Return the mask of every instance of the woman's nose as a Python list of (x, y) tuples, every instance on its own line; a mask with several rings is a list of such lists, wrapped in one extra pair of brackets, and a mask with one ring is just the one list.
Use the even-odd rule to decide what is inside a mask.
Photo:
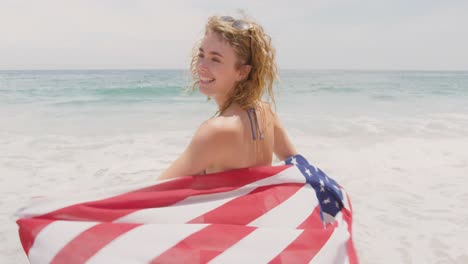
[(199, 59), (197, 62), (197, 67), (199, 71), (203, 71), (203, 72), (207, 71), (207, 67), (205, 62), (204, 61)]

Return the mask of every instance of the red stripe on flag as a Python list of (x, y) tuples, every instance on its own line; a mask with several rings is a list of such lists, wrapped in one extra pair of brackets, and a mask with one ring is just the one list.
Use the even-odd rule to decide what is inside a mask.
[(19, 227), (19, 231), (20, 241), (27, 256), (30, 249), (34, 243), (35, 239), (40, 232), (48, 225), (54, 221), (48, 220), (29, 218), (23, 218), (25, 219), (20, 219), (16, 221)]
[(45, 219), (62, 220), (93, 221), (110, 222), (136, 211), (140, 209), (170, 206), (187, 198), (193, 196), (231, 191), (248, 184), (270, 177), (279, 173), (292, 165), (287, 165), (283, 166), (268, 166), (240, 169), (205, 175), (200, 175), (180, 178), (138, 190), (106, 199), (78, 204), (63, 208), (43, 215), (38, 217)]
[(320, 207), (318, 204), (313, 211), (297, 228), (300, 229), (320, 229), (324, 228), (324, 225), (321, 219), (320, 212)]
[(171, 248), (152, 260), (151, 263), (206, 263), (225, 251), (233, 245), (256, 229), (255, 227), (228, 225), (209, 225), (203, 229), (189, 236)]
[(103, 223), (92, 227), (81, 233), (71, 241), (65, 245), (53, 259), (51, 263), (57, 264), (62, 263), (70, 264), (79, 263), (84, 263), (90, 258), (114, 239), (140, 225), (137, 224), (114, 223)]
[(348, 240), (346, 246), (348, 258), (349, 263), (352, 264), (357, 264), (359, 263), (356, 251), (354, 245), (352, 237), (352, 234), (351, 236)]
[(255, 189), (251, 192), (247, 194), (234, 199), (213, 210), (202, 215), (188, 222), (189, 223), (217, 223), (241, 225), (245, 225), (249, 223), (271, 210), (295, 194), (300, 189), (304, 186), (304, 184), (298, 183), (286, 183), (284, 184), (279, 184), (264, 186)]
[(300, 235), (269, 263), (271, 264), (288, 263), (307, 263), (311, 261), (315, 256), (322, 248), (328, 240), (335, 229), (336, 228), (331, 228), (327, 229), (315, 230), (312, 229), (308, 230), (304, 230)]
[(354, 246), (352, 235), (352, 206), (348, 194), (346, 194), (346, 198), (350, 209), (349, 210), (345, 208), (341, 210), (343, 214), (343, 218), (346, 222), (348, 226), (348, 231), (350, 235), (350, 237), (347, 242), (346, 245), (347, 253), (349, 261), (350, 264), (357, 264), (359, 263), (355, 247)]

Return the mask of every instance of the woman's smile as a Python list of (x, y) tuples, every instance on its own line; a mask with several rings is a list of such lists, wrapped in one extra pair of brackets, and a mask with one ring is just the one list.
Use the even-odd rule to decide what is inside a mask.
[(200, 84), (206, 85), (211, 83), (215, 81), (215, 79), (213, 78), (206, 77), (200, 76), (199, 81), (200, 79)]

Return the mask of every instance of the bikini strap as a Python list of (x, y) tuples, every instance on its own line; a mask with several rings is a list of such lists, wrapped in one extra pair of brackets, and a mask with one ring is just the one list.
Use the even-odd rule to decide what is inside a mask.
[(263, 134), (260, 129), (260, 126), (259, 126), (257, 117), (256, 112), (254, 108), (248, 108), (247, 111), (250, 123), (252, 135), (253, 136), (253, 140), (256, 140), (256, 134), (253, 127), (254, 127), (253, 121), (251, 116), (252, 112), (255, 120), (255, 124), (256, 128), (259, 133), (259, 136), (260, 140), (263, 140), (264, 138)]

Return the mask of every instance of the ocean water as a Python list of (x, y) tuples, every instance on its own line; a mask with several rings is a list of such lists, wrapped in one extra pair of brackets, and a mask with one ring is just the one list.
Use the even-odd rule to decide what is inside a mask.
[[(351, 195), (354, 211), (354, 239), (362, 263), (468, 263), (468, 252), (464, 245), (468, 231), (468, 210), (464, 210), (468, 197), (465, 187), (468, 180), (468, 72), (368, 71), (313, 71), (285, 70), (280, 72), (280, 81), (275, 87), (277, 113), (298, 151), (345, 187)], [(216, 112), (216, 105), (197, 92), (189, 94), (183, 92), (191, 83), (186, 70), (65, 70), (61, 71), (0, 71), (0, 192), (4, 198), (0, 202), (0, 240), (7, 242), (0, 252), (0, 258), (10, 263), (27, 263), (16, 233), (13, 213), (32, 196), (96, 190), (134, 184), (150, 184), (185, 148), (198, 125)]]
[[(168, 128), (189, 129), (186, 122), (196, 121), (190, 125), (197, 125), (198, 121), (208, 118), (214, 113), (215, 105), (197, 92), (185, 95), (184, 90), (191, 84), (188, 72), (180, 70), (92, 70), (86, 71), (0, 71), (0, 106), (4, 127), (3, 132), (25, 133), (38, 131), (64, 133), (108, 133), (112, 131), (140, 132), (161, 124)], [(390, 136), (408, 135), (423, 136), (447, 133), (451, 135), (466, 134), (467, 123), (464, 118), (468, 110), (468, 72), (342, 71), (300, 71), (286, 70), (281, 72), (281, 81), (275, 88), (278, 113), (291, 125), (314, 135), (334, 137), (356, 137), (381, 135)], [(122, 121), (130, 125), (122, 126)]]

